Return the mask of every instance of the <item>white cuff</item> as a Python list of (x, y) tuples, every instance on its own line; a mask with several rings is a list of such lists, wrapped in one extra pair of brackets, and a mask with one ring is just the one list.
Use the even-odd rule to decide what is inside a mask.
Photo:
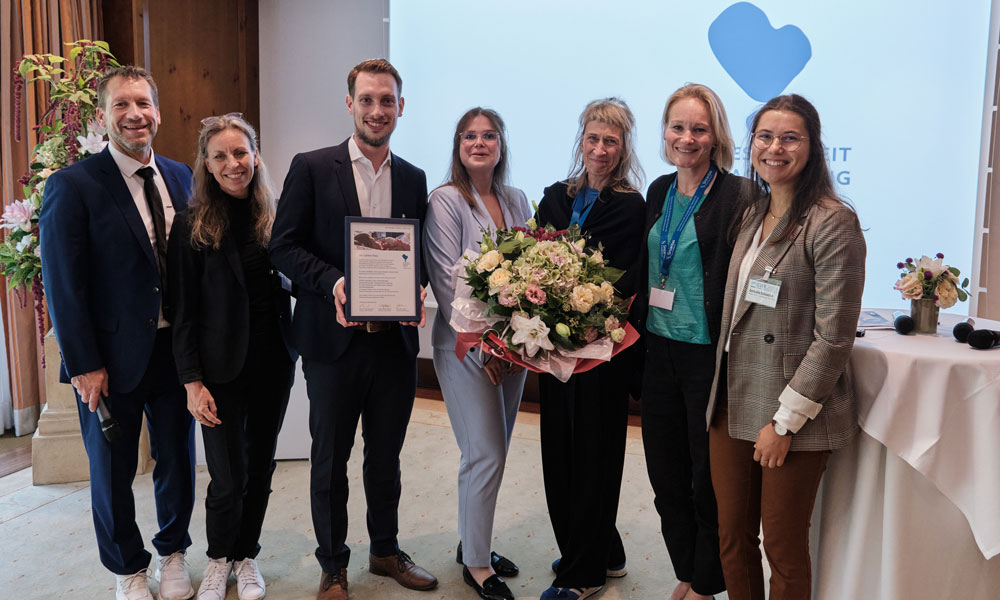
[(793, 411), (786, 405), (782, 404), (772, 419), (778, 424), (783, 426), (789, 431), (793, 433), (797, 433), (808, 419), (804, 414)]
[(339, 285), (344, 281), (345, 277), (341, 276), (335, 283), (332, 290), (332, 294), (334, 299), (336, 298), (335, 291), (338, 285)]
[(822, 409), (823, 405), (812, 401), (797, 392), (787, 385), (779, 396), (780, 407), (774, 416), (774, 420), (795, 434), (805, 423), (809, 419), (814, 419)]

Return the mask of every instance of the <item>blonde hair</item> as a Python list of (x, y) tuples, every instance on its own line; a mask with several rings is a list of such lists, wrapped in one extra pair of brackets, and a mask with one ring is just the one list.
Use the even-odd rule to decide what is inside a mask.
[(574, 154), (574, 164), (568, 178), (568, 195), (574, 198), (581, 188), (586, 187), (586, 169), (583, 152), (585, 130), (588, 123), (595, 121), (619, 128), (622, 132), (621, 154), (617, 165), (610, 176), (608, 187), (617, 192), (637, 191), (642, 185), (644, 177), (643, 171), (637, 159), (634, 144), (635, 117), (625, 101), (615, 97), (610, 97), (590, 102), (585, 108), (579, 119), (579, 127)]
[(674, 165), (667, 153), (665, 137), (670, 110), (678, 101), (688, 98), (693, 98), (701, 101), (705, 106), (709, 114), (712, 133), (716, 143), (711, 152), (711, 158), (723, 172), (727, 172), (731, 169), (734, 159), (734, 143), (732, 139), (727, 116), (722, 101), (715, 92), (705, 85), (693, 83), (688, 83), (677, 90), (669, 97), (665, 105), (661, 122), (661, 155), (667, 163)]
[(204, 120), (198, 141), (198, 149), (193, 177), (192, 194), (188, 209), (191, 232), (191, 245), (196, 248), (211, 247), (217, 250), (229, 226), (228, 209), (225, 195), (215, 178), (208, 170), (206, 163), (208, 142), (217, 134), (228, 129), (233, 129), (245, 135), (249, 143), (251, 152), (258, 159), (250, 186), (250, 205), (255, 240), (263, 247), (267, 248), (275, 213), (275, 198), (268, 179), (265, 165), (259, 154), (255, 129), (240, 116), (230, 115), (211, 117)]

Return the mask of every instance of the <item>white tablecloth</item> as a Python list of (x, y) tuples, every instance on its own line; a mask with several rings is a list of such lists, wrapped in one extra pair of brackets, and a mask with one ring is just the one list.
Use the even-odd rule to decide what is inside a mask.
[[(954, 340), (950, 331), (960, 317), (943, 314), (937, 336), (901, 336), (892, 331), (871, 331), (856, 343), (851, 362), (859, 404), (859, 421), (863, 430), (854, 444), (833, 454), (823, 483), (814, 520), (814, 597), (824, 600), (840, 600), (848, 598), (997, 600), (1000, 596), (1000, 348), (980, 352)], [(1000, 330), (1000, 323), (977, 318), (977, 326)]]

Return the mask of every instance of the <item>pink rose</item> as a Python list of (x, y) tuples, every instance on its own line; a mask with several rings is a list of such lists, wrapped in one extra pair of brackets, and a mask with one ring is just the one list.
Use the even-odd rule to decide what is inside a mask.
[(894, 289), (900, 291), (904, 299), (919, 299), (923, 297), (923, 288), (922, 283), (918, 276), (917, 272), (911, 272), (902, 277), (894, 286)]
[(537, 305), (541, 305), (545, 303), (547, 298), (545, 291), (536, 285), (529, 285), (525, 291), (525, 298), (530, 302)]
[(587, 343), (594, 342), (598, 338), (599, 334), (598, 330), (595, 327), (589, 326), (585, 328), (585, 338)]
[(614, 316), (608, 316), (605, 322), (605, 331), (610, 332), (618, 328), (619, 328), (620, 324), (619, 320)]
[(511, 293), (511, 286), (507, 285), (501, 289), (498, 296), (498, 301), (502, 306), (511, 307), (517, 305), (517, 296)]

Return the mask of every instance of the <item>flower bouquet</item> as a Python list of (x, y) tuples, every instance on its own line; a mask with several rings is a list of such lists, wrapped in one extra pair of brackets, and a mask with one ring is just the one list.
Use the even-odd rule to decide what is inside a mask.
[(940, 308), (951, 308), (958, 300), (965, 301), (969, 295), (967, 288), (969, 281), (968, 277), (959, 285), (959, 269), (943, 264), (944, 254), (938, 253), (933, 259), (923, 255), (916, 263), (911, 257), (897, 264), (897, 268), (901, 270), (900, 278), (893, 287), (900, 291), (904, 299), (911, 299), (911, 316), (914, 322), (914, 332), (920, 334), (935, 334), (938, 326), (938, 315)]
[(903, 298), (911, 300), (924, 299), (932, 300), (937, 307), (946, 309), (952, 307), (958, 301), (967, 301), (969, 293), (967, 289), (970, 280), (966, 278), (959, 284), (960, 269), (942, 264), (944, 256), (941, 252), (933, 258), (923, 256), (916, 262), (911, 258), (907, 258), (895, 266), (902, 271), (893, 288), (901, 292)]
[(472, 346), (478, 346), (484, 351), (537, 372), (548, 372), (564, 382), (574, 373), (589, 370), (631, 345), (638, 339), (638, 334), (626, 321), (630, 302), (617, 296), (613, 285), (624, 272), (605, 264), (600, 244), (595, 248), (588, 245), (578, 226), (558, 231), (550, 226), (540, 230), (532, 218), (526, 226), (484, 235), (478, 255), (469, 252), (454, 266), (455, 288), (451, 325), (459, 333), (456, 352), (461, 360)]

